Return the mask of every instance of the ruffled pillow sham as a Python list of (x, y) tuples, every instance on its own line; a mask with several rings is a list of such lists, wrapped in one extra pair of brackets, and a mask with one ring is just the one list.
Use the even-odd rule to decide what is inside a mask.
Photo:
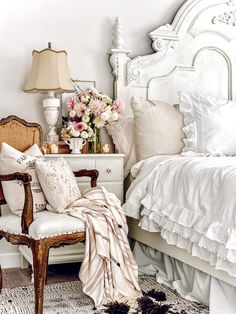
[(183, 154), (198, 154), (223, 155), (236, 155), (236, 124), (235, 120), (236, 114), (236, 102), (224, 100), (217, 98), (208, 96), (204, 96), (197, 93), (190, 93), (180, 92), (180, 110), (184, 116), (184, 126), (183, 130), (186, 136), (184, 140), (185, 146), (183, 149)]

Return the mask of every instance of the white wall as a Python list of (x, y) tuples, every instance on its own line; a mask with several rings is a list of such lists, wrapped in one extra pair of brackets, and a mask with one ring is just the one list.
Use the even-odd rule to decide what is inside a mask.
[(116, 16), (120, 16), (124, 27), (125, 47), (131, 50), (131, 56), (145, 54), (151, 52), (151, 40), (145, 35), (163, 23), (171, 22), (173, 15), (184, 0), (89, 0), (9, 0), (1, 1), (0, 14), (0, 117), (4, 117), (10, 114), (15, 114), (28, 120), (38, 122), (45, 126), (41, 102), (43, 96), (38, 94), (27, 94), (22, 91), (31, 65), (31, 53), (33, 49), (41, 50), (47, 46), (48, 41), (52, 42), (53, 48), (66, 50), (68, 54), (68, 59), (72, 78), (96, 80), (98, 88), (112, 96), (112, 77), (108, 60), (107, 51), (111, 48), (112, 36), (112, 25)]
[[(175, 12), (185, 0), (83, 0), (9, 0), (1, 1), (0, 12), (0, 118), (13, 114), (30, 121), (39, 122), (44, 128), (46, 127), (41, 103), (43, 96), (38, 94), (27, 94), (22, 91), (31, 65), (31, 53), (33, 49), (41, 50), (47, 46), (47, 42), (51, 40), (53, 49), (65, 49), (68, 54), (68, 59), (72, 78), (83, 80), (96, 80), (98, 89), (107, 93), (112, 97), (112, 85), (113, 79), (108, 61), (107, 51), (111, 48), (112, 36), (112, 26), (116, 16), (120, 16), (124, 28), (125, 48), (131, 50), (131, 57), (138, 55), (147, 54), (152, 52), (150, 39), (145, 35), (160, 25), (171, 22)], [(11, 251), (6, 245), (0, 244), (0, 254)]]

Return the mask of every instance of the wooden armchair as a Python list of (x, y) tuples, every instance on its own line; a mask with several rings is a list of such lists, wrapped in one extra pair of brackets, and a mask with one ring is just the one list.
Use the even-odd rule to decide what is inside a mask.
[[(43, 314), (43, 300), (44, 288), (47, 272), (49, 249), (53, 247), (58, 247), (62, 245), (71, 245), (85, 240), (85, 229), (81, 225), (76, 218), (61, 214), (53, 213), (45, 211), (33, 215), (33, 202), (30, 183), (32, 177), (26, 173), (14, 173), (7, 175), (0, 175), (0, 206), (6, 204), (1, 183), (2, 181), (19, 180), (23, 182), (25, 195), (25, 200), (21, 218), (13, 214), (0, 215), (0, 239), (4, 238), (11, 243), (15, 245), (26, 245), (31, 248), (33, 256), (34, 281), (35, 297), (35, 314)], [(42, 141), (42, 130), (40, 125), (33, 123), (29, 123), (15, 116), (10, 116), (0, 121), (0, 142), (5, 142), (17, 149), (23, 151), (27, 149), (31, 146), (36, 143), (40, 145)], [(48, 227), (50, 230), (54, 221), (59, 219), (64, 226), (65, 232), (62, 233), (59, 231), (53, 234), (37, 237), (37, 228), (40, 228), (40, 224), (45, 224), (45, 218), (47, 222), (49, 213), (51, 217)], [(99, 174), (97, 170), (82, 170), (74, 172), (76, 177), (87, 176), (91, 178), (91, 186), (95, 187), (97, 183), (97, 179)], [(2, 273), (0, 268), (0, 281), (2, 278)], [(68, 219), (68, 229), (66, 224)]]

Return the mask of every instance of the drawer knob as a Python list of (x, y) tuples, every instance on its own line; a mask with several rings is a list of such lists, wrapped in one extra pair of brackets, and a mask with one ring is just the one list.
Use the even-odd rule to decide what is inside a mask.
[(109, 168), (108, 167), (106, 171), (108, 172), (106, 173), (111, 173), (113, 171)]

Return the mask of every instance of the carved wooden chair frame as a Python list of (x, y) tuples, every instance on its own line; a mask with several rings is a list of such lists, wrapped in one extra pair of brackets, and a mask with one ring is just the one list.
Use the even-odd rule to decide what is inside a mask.
[[(34, 279), (35, 301), (35, 314), (43, 314), (43, 306), (44, 288), (47, 276), (47, 272), (49, 251), (50, 248), (55, 248), (60, 246), (76, 244), (76, 243), (85, 241), (85, 232), (78, 232), (70, 234), (57, 235), (36, 240), (28, 236), (28, 230), (30, 225), (33, 221), (33, 201), (30, 183), (32, 179), (30, 175), (26, 173), (14, 173), (6, 175), (0, 175), (0, 206), (6, 204), (2, 188), (1, 182), (5, 181), (18, 180), (22, 181), (24, 185), (25, 199), (21, 220), (22, 234), (15, 234), (1, 230), (0, 231), (0, 239), (4, 238), (13, 245), (26, 245), (31, 248), (33, 256), (33, 269)], [(28, 128), (33, 128), (39, 131), (38, 137), (39, 145), (42, 143), (42, 129), (40, 125), (35, 123), (29, 123), (15, 116), (10, 116), (0, 121), (0, 128), (8, 123), (11, 123), (13, 120), (22, 125)], [(99, 173), (97, 170), (84, 170), (86, 169), (74, 172), (75, 176), (78, 177), (86, 176), (91, 178), (91, 187), (95, 187), (97, 184), (97, 180)], [(2, 272), (0, 267), (0, 292), (2, 288)]]

